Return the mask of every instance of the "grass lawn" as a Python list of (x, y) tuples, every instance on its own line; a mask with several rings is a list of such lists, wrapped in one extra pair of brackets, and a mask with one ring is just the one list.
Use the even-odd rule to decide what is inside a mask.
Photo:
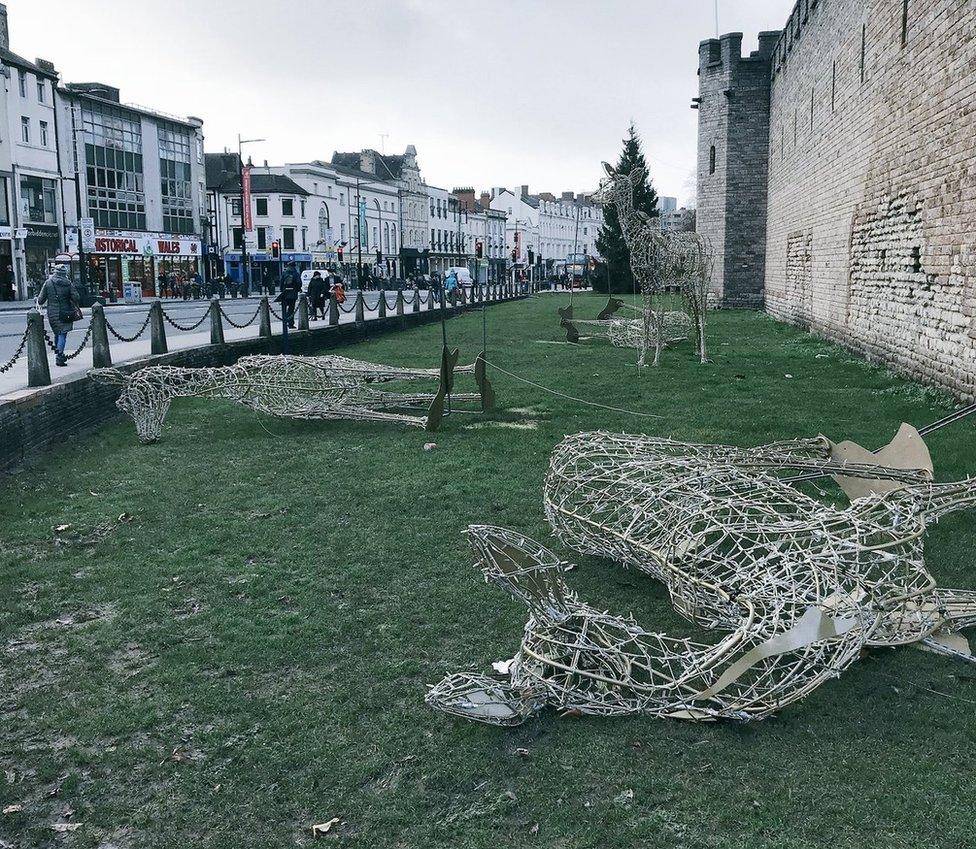
[[(225, 402), (175, 401), (158, 445), (140, 446), (128, 419), (44, 457), (33, 471), (0, 481), (0, 807), (23, 806), (0, 817), (0, 847), (279, 847), (301, 845), (384, 847), (834, 847), (942, 847), (975, 845), (976, 669), (912, 649), (878, 651), (776, 718), (742, 726), (642, 719), (560, 718), (550, 711), (512, 731), (450, 719), (424, 706), (424, 689), (450, 671), (487, 668), (516, 651), (526, 609), (480, 579), (461, 534), (467, 523), (486, 522), (518, 528), (579, 563), (569, 582), (589, 604), (634, 617), (646, 627), (689, 634), (655, 581), (596, 558), (576, 558), (548, 536), (540, 495), (550, 451), (565, 434), (592, 429), (643, 431), (682, 439), (747, 445), (821, 433), (874, 447), (888, 441), (902, 420), (921, 425), (945, 415), (949, 401), (817, 339), (752, 312), (710, 315), (711, 365), (699, 366), (688, 343), (665, 353), (662, 368), (636, 375), (633, 353), (595, 342), (576, 348), (562, 344), (555, 311), (568, 295), (491, 308), (489, 355), (502, 367), (565, 393), (662, 416), (655, 420), (580, 406), (495, 373), (500, 422), (535, 422), (534, 428), (473, 427), (482, 417), (456, 414), (435, 435), (387, 424), (279, 422)], [(973, 515), (960, 512), (929, 533), (928, 563), (942, 586), (975, 587)], [(441, 330), (434, 325), (369, 342), (342, 353), (403, 365), (437, 365)], [(976, 426), (967, 420), (929, 438), (940, 481), (976, 473)], [(480, 348), (481, 315), (469, 314), (448, 323), (449, 337), (469, 362)], [(581, 296), (576, 315), (593, 318), (604, 300)], [(327, 835), (313, 839), (310, 826), (340, 817)]]

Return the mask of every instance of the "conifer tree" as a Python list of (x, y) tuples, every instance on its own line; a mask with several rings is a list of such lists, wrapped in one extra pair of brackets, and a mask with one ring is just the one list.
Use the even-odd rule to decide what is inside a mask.
[[(609, 263), (609, 291), (615, 293), (628, 293), (634, 291), (634, 282), (631, 269), (629, 252), (623, 236), (616, 208), (608, 204), (604, 209), (604, 224), (597, 237), (596, 246), (604, 261)], [(623, 141), (623, 149), (615, 168), (618, 173), (628, 174), (637, 166), (644, 171), (645, 179), (634, 188), (634, 208), (653, 218), (658, 216), (657, 195), (650, 181), (640, 138), (632, 123), (628, 129), (628, 136)], [(594, 287), (601, 291), (607, 288), (607, 275), (594, 279)]]

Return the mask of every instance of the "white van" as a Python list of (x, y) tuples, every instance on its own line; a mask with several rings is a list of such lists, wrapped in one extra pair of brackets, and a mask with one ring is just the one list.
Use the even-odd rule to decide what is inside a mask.
[(463, 286), (470, 286), (474, 284), (469, 269), (466, 267), (449, 267), (444, 275), (444, 280), (452, 272), (454, 272), (459, 284)]

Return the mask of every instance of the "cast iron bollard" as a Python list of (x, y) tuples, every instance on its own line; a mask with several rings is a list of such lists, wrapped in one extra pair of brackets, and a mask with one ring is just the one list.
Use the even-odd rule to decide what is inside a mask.
[[(429, 311), (434, 311), (436, 306), (437, 297), (436, 297), (433, 289), (428, 290), (428, 299)], [(443, 292), (443, 290), (440, 291)]]
[(150, 309), (151, 355), (164, 354), (168, 352), (161, 301), (157, 299), (152, 302)]
[(420, 312), (421, 306), (420, 299), (419, 294), (420, 296), (419, 288), (413, 290), (413, 299), (411, 303), (411, 308), (414, 313)]
[(364, 298), (362, 290), (359, 290), (355, 306), (355, 322), (358, 326), (365, 322), (364, 309)]
[(329, 301), (328, 324), (331, 325), (337, 325), (339, 322), (339, 312), (337, 300), (334, 294), (330, 294)]
[(305, 292), (299, 293), (297, 309), (297, 331), (309, 330), (309, 318), (308, 299)]
[(272, 338), (270, 310), (268, 298), (266, 295), (261, 298), (259, 305), (259, 337), (266, 338)]
[(379, 293), (378, 310), (378, 318), (385, 318), (387, 314), (386, 291), (385, 289), (381, 289)]
[(210, 300), (211, 340), (211, 345), (221, 344), (225, 343), (219, 299), (215, 296)]
[(47, 349), (44, 332), (43, 316), (36, 310), (32, 309), (27, 313), (28, 329), (27, 354), (28, 376), (28, 387), (51, 385), (51, 380)]
[(403, 290), (399, 289), (397, 293), (396, 302), (396, 315), (401, 318), (404, 314), (404, 299)]
[(112, 363), (103, 305), (97, 301), (92, 306), (91, 320), (92, 334), (92, 368), (101, 368), (110, 367)]

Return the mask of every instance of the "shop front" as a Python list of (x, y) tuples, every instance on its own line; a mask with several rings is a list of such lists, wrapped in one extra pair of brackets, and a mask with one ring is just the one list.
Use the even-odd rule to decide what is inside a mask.
[[(260, 250), (248, 253), (249, 277), (253, 290), (268, 286), (277, 281), (281, 273), (279, 265), (283, 266), (292, 262), (297, 263), (299, 269), (303, 271), (313, 267), (313, 255), (309, 253), (284, 252), (281, 256), (280, 261), (272, 256), (270, 252)], [(241, 283), (243, 278), (242, 260), (240, 252), (228, 251), (224, 253), (225, 272), (235, 283)]]
[(127, 285), (138, 284), (144, 297), (179, 297), (185, 284), (196, 273), (201, 273), (201, 244), (199, 238), (146, 232), (106, 231), (95, 229), (94, 249), (91, 253), (89, 273), (101, 294), (110, 299), (122, 297)]
[(33, 298), (39, 293), (48, 274), (49, 264), (61, 251), (61, 239), (58, 227), (32, 223), (24, 226), (24, 258), (27, 289), (26, 294), (28, 298)]

